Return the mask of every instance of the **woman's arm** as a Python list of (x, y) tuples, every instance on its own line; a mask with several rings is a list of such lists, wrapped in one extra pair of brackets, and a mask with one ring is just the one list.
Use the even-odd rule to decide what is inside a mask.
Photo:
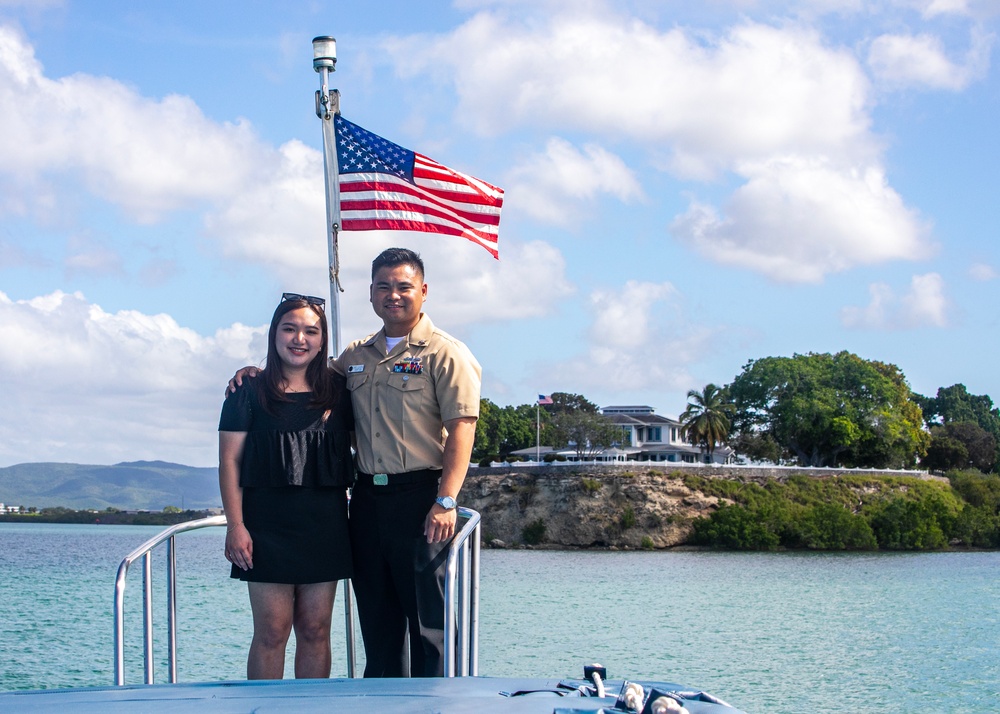
[(242, 498), (242, 489), (239, 484), (240, 470), (247, 432), (219, 431), (219, 475), (220, 489), (223, 505), (227, 519), (227, 531), (225, 547), (226, 559), (244, 570), (252, 569), (252, 540), (243, 523)]

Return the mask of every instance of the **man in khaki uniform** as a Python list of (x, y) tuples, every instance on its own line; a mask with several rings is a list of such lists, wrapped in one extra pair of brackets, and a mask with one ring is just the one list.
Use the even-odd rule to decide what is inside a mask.
[(366, 654), (365, 677), (406, 677), (405, 633), (410, 630), (409, 673), (413, 676), (443, 676), (443, 582), (448, 543), (455, 532), (457, 498), (467, 472), (479, 412), (481, 367), (466, 346), (435, 326), (421, 310), (427, 291), (422, 260), (411, 250), (392, 248), (381, 253), (372, 263), (371, 302), (384, 327), (378, 332), (348, 345), (335, 366), (346, 375), (356, 419), (358, 480), (351, 495), (350, 524), (355, 569), (354, 584)]

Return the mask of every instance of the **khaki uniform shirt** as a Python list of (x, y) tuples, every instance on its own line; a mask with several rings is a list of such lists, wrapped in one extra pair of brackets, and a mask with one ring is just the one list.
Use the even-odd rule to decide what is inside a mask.
[(351, 343), (336, 361), (335, 368), (345, 374), (353, 405), (358, 448), (357, 463), (360, 472), (370, 474), (382, 473), (395, 474), (424, 469), (441, 469), (445, 437), (444, 422), (461, 417), (479, 417), (482, 368), (465, 345), (434, 326), (427, 315), (421, 314), (420, 320), (410, 333), (387, 355), (384, 329), (363, 339)]

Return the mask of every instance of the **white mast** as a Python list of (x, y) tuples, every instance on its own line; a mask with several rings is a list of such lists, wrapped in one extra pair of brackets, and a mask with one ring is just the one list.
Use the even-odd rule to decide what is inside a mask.
[(336, 67), (336, 39), (330, 36), (321, 36), (313, 39), (313, 68), (320, 76), (321, 89), (316, 91), (315, 111), (322, 123), (326, 198), (330, 293), (330, 300), (327, 312), (329, 323), (330, 357), (338, 357), (341, 351), (339, 294), (342, 290), (339, 281), (339, 266), (338, 235), (340, 228), (339, 170), (337, 156), (334, 117), (340, 113), (339, 100), (339, 90), (329, 90), (329, 77)]
[[(330, 357), (335, 358), (341, 354), (339, 293), (343, 291), (339, 282), (338, 236), (340, 224), (339, 170), (337, 156), (334, 117), (340, 113), (339, 100), (339, 90), (329, 90), (329, 76), (336, 68), (336, 39), (330, 36), (321, 36), (313, 39), (313, 68), (320, 76), (320, 88), (315, 95), (315, 110), (322, 123), (324, 154), (324, 170), (326, 197), (330, 292), (330, 301), (326, 312), (329, 320)], [(355, 636), (353, 594), (349, 579), (342, 582), (345, 601), (345, 626), (347, 634), (347, 655), (348, 677), (353, 679), (356, 675)]]

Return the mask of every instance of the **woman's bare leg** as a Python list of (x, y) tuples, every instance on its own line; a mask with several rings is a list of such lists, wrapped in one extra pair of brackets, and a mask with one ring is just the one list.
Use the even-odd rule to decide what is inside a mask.
[(337, 581), (295, 586), (294, 619), (294, 628), (296, 640), (295, 669), (295, 678), (328, 678), (331, 671), (331, 658), (330, 635), (332, 612), (336, 591)]
[(295, 604), (295, 585), (285, 584), (249, 582), (248, 586), (253, 617), (254, 631), (247, 663), (247, 679), (282, 679), (284, 670), (285, 649), (292, 627)]

